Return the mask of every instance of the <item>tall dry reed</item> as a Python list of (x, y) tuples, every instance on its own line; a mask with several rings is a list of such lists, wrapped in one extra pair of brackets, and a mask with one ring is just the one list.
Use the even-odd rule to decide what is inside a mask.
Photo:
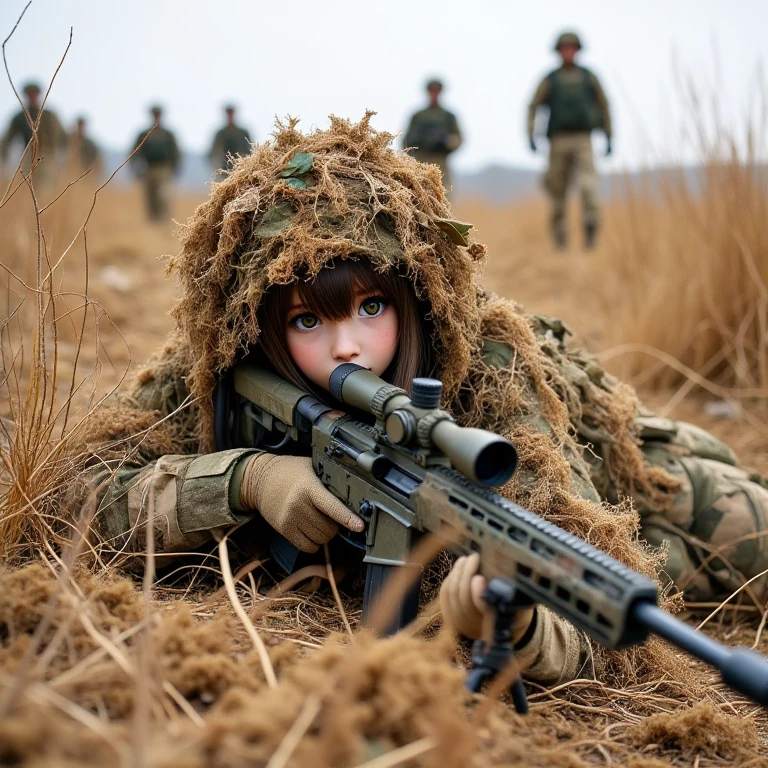
[(620, 193), (606, 211), (606, 245), (596, 257), (595, 272), (601, 276), (594, 286), (610, 319), (605, 339), (614, 370), (644, 387), (664, 388), (684, 382), (686, 387), (702, 384), (719, 396), (764, 397), (768, 391), (768, 175), (758, 138), (764, 129), (760, 120), (749, 121), (742, 136), (725, 127), (715, 114), (709, 120), (694, 89), (688, 91), (689, 127), (699, 161), (695, 168), (644, 173), (640, 181), (625, 179)]
[(33, 172), (31, 179), (17, 173), (3, 184), (4, 193), (0, 197), (0, 414), (0, 559), (24, 559), (45, 542), (55, 541), (61, 532), (61, 521), (51, 505), (73, 459), (68, 447), (86, 413), (97, 405), (96, 391), (100, 370), (100, 355), (88, 349), (88, 364), (83, 364), (85, 345), (98, 348), (105, 314), (89, 297), (87, 233), (96, 193), (95, 182), (85, 179), (71, 186), (64, 173), (56, 184), (36, 189)]

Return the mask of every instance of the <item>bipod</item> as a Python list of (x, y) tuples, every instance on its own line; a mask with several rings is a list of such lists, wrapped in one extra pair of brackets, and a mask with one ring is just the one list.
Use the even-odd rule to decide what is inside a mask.
[[(517, 609), (530, 603), (530, 599), (519, 593), (515, 584), (511, 579), (495, 578), (490, 581), (483, 595), (483, 599), (494, 614), (493, 636), (490, 645), (483, 640), (474, 641), (472, 652), (472, 668), (468, 675), (466, 686), (471, 692), (477, 692), (484, 682), (492, 680), (513, 658), (512, 630)], [(511, 693), (516, 711), (521, 714), (528, 713), (528, 703), (522, 680), (518, 673), (511, 687)]]

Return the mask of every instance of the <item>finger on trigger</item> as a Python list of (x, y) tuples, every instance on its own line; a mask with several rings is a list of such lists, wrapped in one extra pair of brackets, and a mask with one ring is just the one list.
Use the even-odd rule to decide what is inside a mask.
[(312, 500), (316, 507), (323, 513), (339, 524), (348, 529), (355, 532), (359, 532), (363, 530), (364, 526), (363, 520), (352, 512), (340, 501), (321, 485), (313, 495)]

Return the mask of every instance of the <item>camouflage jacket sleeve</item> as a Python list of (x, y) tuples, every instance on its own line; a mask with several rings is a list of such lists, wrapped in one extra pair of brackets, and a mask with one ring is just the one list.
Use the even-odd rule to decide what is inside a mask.
[(150, 516), (154, 532), (155, 550), (160, 555), (190, 551), (209, 540), (213, 529), (231, 526), (252, 517), (239, 508), (236, 477), (241, 459), (256, 452), (249, 450), (231, 450), (205, 455), (166, 455), (144, 466), (124, 464), (116, 470), (102, 466), (88, 471), (83, 479), (95, 491), (97, 506), (95, 526), (103, 541), (114, 549), (133, 554), (146, 551), (146, 534)]
[(567, 621), (540, 604), (536, 609), (535, 627), (531, 636), (523, 646), (516, 649), (515, 657), (524, 673), (525, 678), (548, 684), (557, 684), (570, 681), (587, 674), (594, 674), (592, 667), (592, 650), (588, 638)]
[(612, 136), (612, 126), (609, 106), (607, 98), (599, 80), (593, 73), (590, 73), (598, 106), (601, 111), (603, 119), (603, 126), (606, 137), (610, 139)]
[(452, 151), (458, 149), (461, 144), (463, 139), (459, 125), (456, 116), (452, 113), (450, 113), (450, 128), (449, 133), (458, 137), (458, 142), (456, 146), (452, 147)]
[(243, 458), (258, 451), (242, 449), (200, 455), (197, 428), (199, 416), (196, 406), (190, 399), (184, 372), (179, 370), (172, 353), (169, 359), (161, 357), (140, 373), (132, 387), (116, 396), (113, 402), (101, 411), (86, 439), (91, 448), (92, 459), (69, 491), (74, 510), (95, 506), (93, 527), (98, 535), (113, 548), (129, 554), (145, 551), (148, 519), (152, 519), (156, 553), (184, 552), (199, 546), (211, 537), (211, 530), (251, 519), (239, 505), (239, 477)]
[(544, 105), (549, 97), (550, 87), (550, 80), (547, 76), (540, 83), (528, 108), (527, 123), (527, 134), (529, 138), (533, 138), (536, 111), (540, 106)]

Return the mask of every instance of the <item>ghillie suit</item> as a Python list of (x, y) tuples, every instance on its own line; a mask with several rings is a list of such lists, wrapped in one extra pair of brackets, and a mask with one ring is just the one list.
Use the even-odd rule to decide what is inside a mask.
[[(640, 406), (632, 389), (607, 375), (588, 355), (564, 345), (565, 328), (557, 321), (527, 315), (516, 303), (491, 295), (477, 283), (486, 248), (468, 239), (463, 224), (451, 220), (438, 171), (390, 148), (392, 136), (371, 129), (368, 115), (358, 124), (332, 117), (330, 129), (301, 134), (293, 121), (278, 126), (273, 138), (239, 161), (181, 229), (181, 249), (168, 268), (180, 276), (182, 295), (172, 312), (177, 327), (162, 352), (138, 375), (132, 387), (92, 420), (87, 443), (101, 462), (82, 476), (99, 487), (97, 525), (106, 540), (127, 552), (143, 550), (147, 500), (151, 495), (158, 553), (188, 551), (209, 539), (211, 529), (248, 519), (231, 508), (228, 495), (233, 471), (245, 451), (214, 452), (212, 395), (219, 376), (256, 346), (259, 336), (257, 310), (268, 287), (312, 278), (333, 259), (365, 258), (381, 271), (393, 268), (411, 282), (418, 298), (427, 304), (437, 373), (444, 383), (444, 405), (462, 425), (485, 427), (507, 436), (517, 445), (521, 469), (501, 493), (602, 549), (641, 573), (656, 576), (661, 556), (637, 539), (638, 519), (628, 504), (611, 504), (632, 496), (645, 513), (662, 516), (673, 507), (681, 480), (647, 459), (641, 449), (637, 420)], [(618, 681), (657, 676), (675, 665), (671, 652), (653, 640), (643, 652), (603, 654), (597, 661), (603, 673)]]

